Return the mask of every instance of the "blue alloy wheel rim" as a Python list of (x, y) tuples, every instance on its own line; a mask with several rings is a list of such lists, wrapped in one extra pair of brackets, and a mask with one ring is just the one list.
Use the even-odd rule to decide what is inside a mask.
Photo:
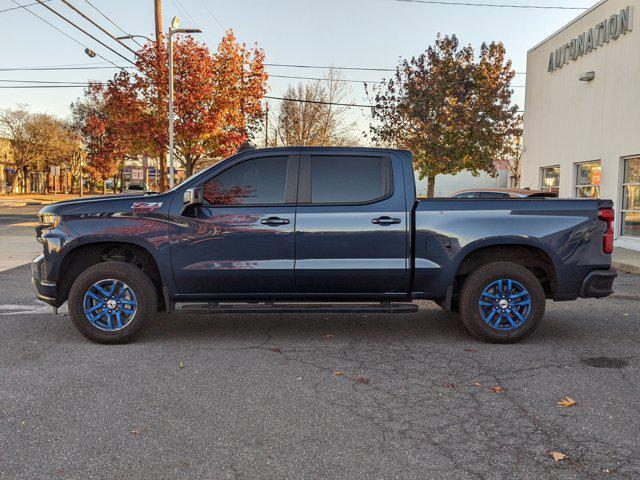
[(117, 331), (122, 329), (129, 325), (136, 315), (137, 309), (137, 299), (135, 293), (127, 284), (122, 281), (114, 279), (106, 279), (94, 283), (87, 291), (84, 297), (83, 304), (83, 308), (85, 316), (90, 323), (100, 330), (109, 331)]
[(522, 327), (526, 322), (531, 312), (531, 297), (529, 291), (520, 283), (514, 280), (506, 278), (494, 281), (485, 287), (480, 296), (479, 305), (479, 310), (483, 321), (492, 328), (502, 331), (511, 331)]

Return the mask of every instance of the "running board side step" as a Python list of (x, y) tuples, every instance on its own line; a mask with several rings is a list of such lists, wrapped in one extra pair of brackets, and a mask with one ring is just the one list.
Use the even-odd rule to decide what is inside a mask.
[(344, 303), (340, 304), (318, 303), (259, 303), (217, 302), (176, 302), (174, 311), (192, 314), (200, 313), (204, 314), (223, 313), (409, 313), (418, 311), (418, 305), (411, 303), (384, 303), (366, 304)]

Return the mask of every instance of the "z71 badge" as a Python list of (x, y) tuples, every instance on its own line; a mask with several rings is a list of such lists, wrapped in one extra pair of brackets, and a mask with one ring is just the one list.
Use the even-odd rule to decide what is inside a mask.
[(162, 202), (134, 202), (131, 207), (131, 211), (138, 213), (147, 213), (152, 212), (156, 210), (162, 206)]

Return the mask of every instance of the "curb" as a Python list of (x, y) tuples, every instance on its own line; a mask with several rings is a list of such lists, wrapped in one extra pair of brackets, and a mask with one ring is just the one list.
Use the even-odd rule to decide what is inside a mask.
[(620, 272), (628, 273), (638, 275), (640, 275), (640, 266), (632, 265), (619, 262), (613, 261), (612, 266)]

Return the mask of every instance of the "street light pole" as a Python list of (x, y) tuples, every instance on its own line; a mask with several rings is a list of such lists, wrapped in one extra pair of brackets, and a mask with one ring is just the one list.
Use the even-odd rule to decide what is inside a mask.
[(146, 40), (147, 41), (152, 42), (154, 41), (150, 38), (144, 35), (132, 34), (134, 35), (129, 34), (131, 35), (127, 35), (116, 37), (116, 40), (132, 40), (136, 38), (141, 38)]
[(173, 71), (174, 67), (173, 56), (173, 35), (177, 33), (201, 33), (201, 29), (189, 28), (178, 29), (180, 21), (179, 17), (173, 17), (169, 31), (168, 49), (169, 59), (169, 144), (169, 168), (170, 172), (169, 185), (173, 189), (175, 182), (174, 148), (174, 78)]
[[(169, 60), (169, 69), (168, 73), (169, 79), (169, 155), (169, 188), (173, 189), (175, 180), (174, 175), (174, 110), (173, 104), (174, 96), (173, 88), (174, 90), (173, 65), (173, 42), (172, 38), (173, 34), (173, 27), (170, 27), (169, 32), (168, 50)], [(176, 16), (171, 24), (175, 23)]]

